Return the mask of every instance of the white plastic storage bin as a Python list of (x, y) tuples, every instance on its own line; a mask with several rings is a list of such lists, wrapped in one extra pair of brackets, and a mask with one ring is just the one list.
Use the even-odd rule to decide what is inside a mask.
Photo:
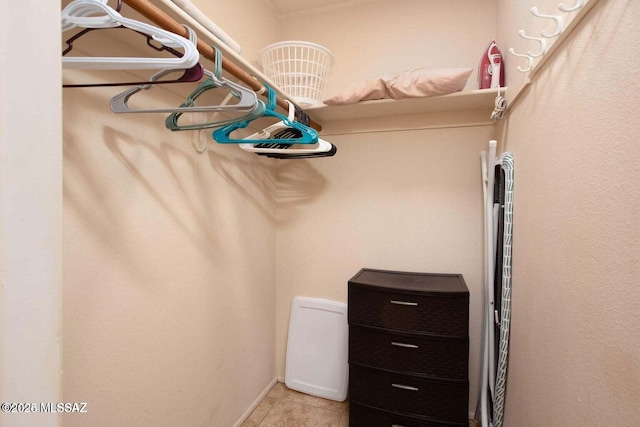
[(304, 107), (321, 104), (327, 79), (334, 61), (333, 57), (330, 51), (324, 47), (313, 43), (301, 41), (283, 41), (266, 47), (259, 53), (259, 61), (265, 74), (284, 92), (291, 97), (299, 104)]
[(348, 374), (348, 337), (347, 304), (321, 299), (316, 299), (301, 297), (296, 297), (292, 304), (286, 358), (285, 383), (288, 388), (316, 396), (338, 401), (344, 401), (347, 396)]

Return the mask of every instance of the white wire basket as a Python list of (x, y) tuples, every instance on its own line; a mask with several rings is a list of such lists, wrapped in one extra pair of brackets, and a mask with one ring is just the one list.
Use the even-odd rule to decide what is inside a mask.
[(329, 50), (317, 44), (301, 41), (283, 41), (265, 47), (259, 54), (259, 61), (265, 74), (286, 94), (303, 107), (307, 107), (321, 104), (327, 79), (334, 61), (333, 56)]

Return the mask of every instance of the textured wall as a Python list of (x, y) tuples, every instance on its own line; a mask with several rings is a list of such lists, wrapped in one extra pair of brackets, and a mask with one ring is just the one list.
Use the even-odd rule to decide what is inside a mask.
[(278, 374), (283, 379), (288, 323), (292, 299), (298, 295), (347, 302), (347, 281), (362, 267), (423, 272), (462, 273), (471, 292), (470, 323), (470, 361), (471, 403), (475, 406), (481, 330), (482, 270), (482, 208), (479, 154), (493, 134), (491, 126), (453, 130), (425, 130), (333, 136), (326, 137), (340, 147), (336, 157), (297, 164), (282, 162), (278, 168), (277, 294), (277, 352)]
[[(313, 198), (279, 201), (277, 326), (278, 376), (284, 377), (287, 326), (292, 298), (298, 295), (332, 298), (346, 302), (346, 281), (362, 267), (463, 273), (471, 290), (471, 407), (475, 406), (479, 359), (482, 258), (482, 209), (479, 154), (493, 134), (491, 127), (477, 128), (369, 133), (354, 135), (328, 135), (326, 139), (339, 145), (338, 156), (310, 163), (317, 178), (308, 190)], [(494, 1), (457, 0), (453, 2), (403, 0), (392, 3), (384, 1), (351, 2), (312, 11), (291, 13), (281, 17), (281, 37), (285, 40), (305, 40), (321, 44), (331, 50), (336, 60), (324, 97), (337, 93), (346, 85), (384, 73), (423, 67), (476, 67), (487, 44), (494, 37), (496, 10)], [(286, 179), (303, 173), (284, 169), (279, 168), (279, 185), (288, 185)], [(475, 69), (467, 83), (466, 90), (477, 89)], [(376, 125), (388, 124), (393, 127), (393, 119), (381, 117)], [(412, 126), (419, 127), (425, 123), (417, 120)], [(350, 128), (346, 124), (342, 129), (347, 134)], [(286, 197), (284, 189), (279, 196)]]
[[(90, 414), (64, 416), (65, 425), (117, 425), (121, 426), (192, 425), (233, 426), (275, 378), (275, 172), (275, 162), (244, 153), (236, 147), (210, 143), (206, 153), (197, 155), (191, 144), (199, 140), (211, 140), (210, 132), (171, 132), (164, 128), (164, 114), (114, 115), (109, 108), (109, 98), (123, 89), (65, 89), (64, 95), (64, 400), (90, 402)], [(257, 0), (245, 3), (247, 11), (241, 17), (227, 13), (232, 2), (203, 3), (198, 5), (250, 52), (265, 40), (276, 40), (277, 19), (270, 7)], [(190, 89), (159, 87), (135, 97), (131, 104), (142, 107), (178, 106)], [(123, 79), (119, 74), (105, 72), (86, 75), (65, 71), (66, 80), (85, 81), (98, 78), (107, 81)]]
[[(332, 96), (351, 83), (386, 73), (424, 67), (440, 68), (463, 67), (476, 68), (486, 46), (495, 35), (495, 0), (455, 0), (446, 2), (430, 0), (398, 0), (393, 2), (376, 0), (361, 4), (357, 2), (348, 2), (345, 7), (333, 7), (326, 10), (315, 10), (310, 13), (300, 12), (287, 15), (281, 19), (281, 36), (283, 40), (303, 40), (318, 43), (326, 47), (333, 53), (336, 62), (327, 85), (326, 96)], [(467, 89), (477, 89), (475, 69), (467, 84)]]
[[(272, 189), (275, 181), (274, 162), (266, 162), (235, 147), (212, 144), (206, 154), (196, 154), (191, 143), (199, 137), (210, 138), (210, 132), (171, 132), (164, 128), (164, 114), (115, 115), (109, 110), (109, 98), (121, 88), (101, 89), (67, 89), (64, 93), (64, 342), (64, 401), (89, 402), (89, 414), (66, 414), (63, 424), (71, 426), (101, 425), (120, 426), (195, 425), (233, 426), (275, 377), (275, 206)], [(163, 89), (158, 88), (141, 95), (147, 106), (179, 105), (180, 99)]]
[[(639, 40), (640, 4), (633, 0), (608, 1), (602, 0), (592, 11), (578, 31), (572, 34), (534, 81), (500, 126), (502, 146), (515, 155), (515, 203), (514, 222), (512, 332), (505, 426), (561, 426), (588, 425), (631, 426), (640, 423), (640, 341), (640, 293), (637, 288), (640, 271), (640, 201), (638, 190), (640, 179), (640, 153), (637, 136), (640, 132), (637, 104), (640, 94), (637, 47)], [(499, 11), (512, 2), (499, 1)], [(505, 34), (500, 38), (506, 40), (515, 34)]]
[[(64, 249), (64, 400), (93, 401), (89, 418), (66, 417), (65, 424), (156, 425), (160, 423), (232, 425), (276, 374), (283, 376), (290, 299), (300, 294), (346, 301), (346, 280), (362, 266), (423, 271), (453, 271), (463, 273), (472, 292), (471, 381), (475, 393), (480, 334), (481, 212), (478, 153), (493, 134), (490, 128), (330, 136), (341, 147), (337, 158), (297, 162), (263, 163), (230, 147), (212, 146), (206, 155), (197, 156), (189, 146), (194, 136), (167, 133), (155, 118), (113, 116), (107, 109), (109, 91), (65, 92)], [(639, 422), (638, 295), (634, 288), (640, 269), (638, 180), (640, 172), (637, 144), (638, 59), (632, 54), (638, 41), (639, 5), (632, 0), (602, 0), (581, 28), (560, 50), (499, 127), (501, 147), (514, 152), (516, 161), (513, 332), (505, 425), (559, 426), (588, 424), (629, 425)], [(494, 2), (403, 2), (406, 7), (390, 8), (388, 2), (374, 2), (368, 8), (285, 16), (279, 30), (269, 7), (236, 10), (231, 2), (200, 6), (245, 47), (245, 56), (251, 61), (259, 48), (279, 39), (298, 38), (329, 46), (337, 60), (328, 95), (355, 80), (385, 72), (421, 66), (475, 66), (496, 22), (501, 49), (518, 45), (517, 28), (535, 29), (525, 18), (529, 4), (499, 0), (496, 20)]]
[(262, 0), (217, 0), (213, 1), (203, 0), (192, 0), (212, 21), (222, 29), (242, 47), (241, 56), (250, 62), (255, 60), (259, 51), (267, 45), (281, 40), (278, 17), (274, 8), (270, 2)]

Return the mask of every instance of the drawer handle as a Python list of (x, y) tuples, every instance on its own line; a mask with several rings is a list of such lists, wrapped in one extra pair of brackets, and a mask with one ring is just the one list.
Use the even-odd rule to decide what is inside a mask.
[(408, 348), (417, 349), (420, 348), (416, 345), (403, 343), (395, 342), (391, 342), (391, 345), (399, 347)]
[(410, 306), (417, 306), (418, 304), (419, 303), (411, 302), (399, 301), (395, 300), (391, 300), (390, 303), (392, 304)]
[(390, 427), (405, 427), (405, 426), (397, 424), (392, 424), (392, 426)]
[(419, 391), (419, 389), (415, 387), (399, 384), (391, 384), (392, 386), (393, 387), (406, 390), (415, 391)]

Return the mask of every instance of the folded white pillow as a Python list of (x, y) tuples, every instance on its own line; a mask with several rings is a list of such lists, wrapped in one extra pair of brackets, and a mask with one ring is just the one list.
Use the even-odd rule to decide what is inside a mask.
[(469, 68), (421, 68), (408, 71), (385, 74), (371, 79), (356, 82), (343, 89), (339, 94), (324, 100), (324, 104), (331, 105), (351, 104), (361, 101), (386, 98), (397, 99), (442, 95), (459, 91), (463, 89), (473, 69)]

